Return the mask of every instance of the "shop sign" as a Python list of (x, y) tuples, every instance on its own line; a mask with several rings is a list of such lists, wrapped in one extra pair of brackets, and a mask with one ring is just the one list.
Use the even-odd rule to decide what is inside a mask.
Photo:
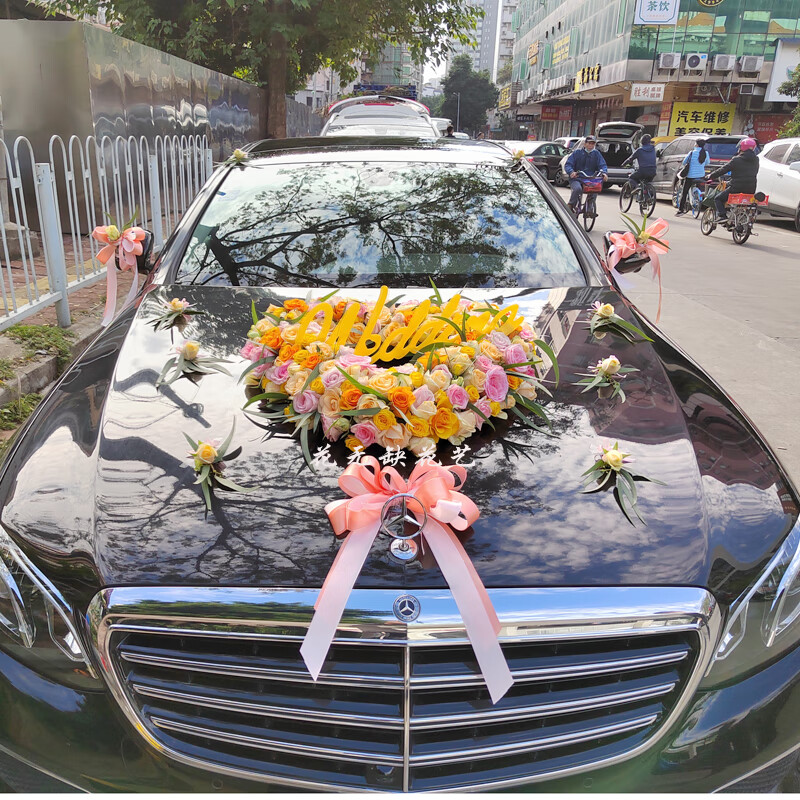
[(793, 71), (800, 61), (800, 39), (778, 39), (777, 47), (771, 76), (764, 98), (765, 102), (797, 102), (797, 98), (778, 93), (778, 88), (782, 83), (790, 79)]
[(763, 145), (778, 138), (778, 133), (781, 127), (791, 119), (791, 114), (758, 114), (751, 117), (745, 127), (745, 132), (751, 132), (761, 145)]
[(726, 135), (732, 132), (735, 104), (674, 102), (672, 109), (669, 134), (678, 136), (689, 133), (702, 133), (714, 135)]
[(660, 115), (657, 136), (667, 136), (669, 133), (670, 124), (672, 107), (672, 103), (664, 103), (662, 106)]
[(552, 64), (555, 65), (564, 61), (569, 57), (570, 33), (567, 34), (556, 40), (553, 45)]
[(700, 5), (709, 8), (713, 8), (719, 6), (724, 0), (698, 0)]
[(601, 66), (599, 63), (591, 67), (585, 67), (578, 71), (575, 81), (575, 89), (576, 91), (586, 84), (592, 82), (596, 82), (600, 80)]
[(653, 113), (649, 113), (640, 116), (636, 118), (635, 122), (642, 125), (649, 126), (656, 126), (659, 122), (659, 116)]
[(635, 83), (631, 85), (630, 94), (630, 102), (663, 102), (665, 84), (661, 83), (648, 84), (644, 83)]
[(510, 108), (511, 104), (511, 84), (501, 88), (499, 96), (498, 105), (498, 109), (505, 109)]
[(527, 61), (529, 65), (533, 66), (538, 62), (539, 46), (540, 44), (538, 40), (529, 45), (527, 52)]
[(571, 121), (571, 106), (553, 105), (543, 105), (541, 112), (541, 121)]
[(517, 122), (533, 122), (535, 118), (533, 114), (517, 114), (516, 118)]
[(638, 25), (674, 25), (677, 23), (680, 0), (637, 0), (636, 4), (633, 24)]

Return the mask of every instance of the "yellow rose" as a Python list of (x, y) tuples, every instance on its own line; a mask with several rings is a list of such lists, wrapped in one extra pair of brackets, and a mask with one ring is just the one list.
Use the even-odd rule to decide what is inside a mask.
[(319, 410), (322, 415), (330, 417), (335, 416), (340, 410), (340, 395), (338, 391), (328, 390), (322, 396), (319, 402)]
[(274, 325), (272, 321), (266, 318), (262, 318), (256, 322), (255, 327), (259, 334), (264, 335), (268, 331), (274, 327)]
[(397, 423), (396, 417), (389, 409), (383, 408), (371, 418), (376, 428), (380, 431), (385, 431)]
[(480, 352), (495, 362), (500, 362), (502, 358), (502, 354), (498, 347), (494, 345), (491, 341), (485, 339), (480, 342)]
[(435, 394), (439, 391), (447, 388), (450, 384), (451, 380), (446, 371), (440, 369), (433, 372), (424, 374), (424, 384)]
[(599, 316), (604, 318), (608, 318), (614, 315), (615, 311), (613, 305), (607, 303), (602, 305), (597, 309), (595, 313)]
[(466, 389), (469, 399), (471, 403), (476, 403), (480, 397), (480, 393), (475, 386), (469, 385)]
[(309, 389), (320, 395), (324, 394), (325, 388), (321, 378), (318, 377), (313, 380), (309, 386)]
[(616, 471), (620, 470), (624, 465), (624, 457), (630, 454), (622, 452), (615, 448), (609, 450), (603, 454), (601, 458), (603, 462)]
[(345, 440), (345, 445), (349, 450), (354, 451), (359, 447), (363, 448), (363, 443), (357, 437), (353, 436), (348, 436)]
[(210, 443), (199, 442), (198, 447), (194, 454), (199, 461), (205, 464), (212, 464), (218, 456), (217, 449)]
[(426, 421), (431, 419), (437, 410), (436, 404), (432, 401), (424, 401), (426, 402), (414, 404), (411, 409), (412, 414)]
[(298, 364), (302, 364), (310, 354), (308, 350), (301, 349), (296, 352), (293, 356), (293, 360)]
[(396, 388), (398, 384), (397, 378), (388, 372), (384, 372), (382, 373), (378, 373), (372, 376), (368, 383), (369, 387), (385, 395), (392, 389)]
[(430, 420), (431, 432), (439, 438), (448, 438), (457, 434), (459, 427), (459, 420), (453, 412), (445, 408), (439, 408)]
[(483, 390), (485, 382), (486, 374), (482, 370), (474, 369), (467, 381), (472, 385), (480, 392)]
[(112, 243), (119, 239), (121, 235), (119, 229), (114, 225), (110, 225), (106, 227), (106, 234), (108, 238), (110, 243)]
[(408, 447), (416, 457), (421, 456), (423, 452), (428, 451), (436, 446), (436, 441), (430, 437), (412, 437), (409, 442)]
[(602, 360), (598, 366), (598, 371), (608, 376), (616, 374), (619, 370), (621, 366), (620, 362), (613, 354), (605, 359)]
[(293, 395), (300, 391), (304, 385), (311, 371), (308, 370), (301, 369), (294, 374), (291, 374), (284, 385), (285, 390), (288, 394)]
[(181, 353), (184, 358), (191, 361), (195, 360), (199, 353), (199, 343), (192, 340), (190, 340), (185, 342), (181, 349)]
[(422, 386), (423, 380), (423, 376), (421, 372), (415, 371), (410, 374), (411, 385), (415, 388), (418, 388)]
[(267, 309), (267, 313), (280, 317), (284, 310), (282, 306), (278, 306), (273, 304), (270, 304)]
[(170, 311), (177, 312), (181, 312), (185, 310), (187, 304), (183, 300), (176, 298), (174, 298), (169, 301), (168, 306)]
[(377, 437), (379, 443), (386, 448), (406, 449), (411, 437), (410, 431), (403, 424), (397, 423), (382, 431)]
[(494, 401), (490, 401), (491, 415), (493, 416), (497, 416), (501, 413), (502, 409), (499, 402)]
[(452, 403), (447, 395), (444, 391), (439, 391), (435, 397), (435, 401), (438, 408), (443, 408), (452, 409), (453, 407)]
[(507, 378), (509, 386), (512, 390), (517, 390), (520, 386), (522, 382), (522, 379), (518, 377), (512, 375), (508, 375)]
[(475, 357), (476, 353), (475, 348), (472, 346), (467, 345), (460, 348), (461, 353), (471, 359)]
[(429, 423), (425, 420), (415, 415), (410, 415), (408, 418), (409, 427), (411, 435), (415, 437), (425, 437), (429, 435), (430, 429)]

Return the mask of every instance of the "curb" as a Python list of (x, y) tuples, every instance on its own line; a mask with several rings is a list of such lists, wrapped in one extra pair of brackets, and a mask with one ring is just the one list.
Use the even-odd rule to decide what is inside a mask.
[[(17, 368), (15, 377), (7, 381), (0, 388), (0, 406), (16, 401), (24, 394), (40, 392), (54, 382), (59, 376), (57, 361), (58, 357), (54, 355), (49, 355), (31, 363), (23, 365)], [(77, 321), (68, 329), (76, 336), (70, 347), (73, 360), (80, 355), (97, 335), (101, 329), (99, 320), (93, 318)]]

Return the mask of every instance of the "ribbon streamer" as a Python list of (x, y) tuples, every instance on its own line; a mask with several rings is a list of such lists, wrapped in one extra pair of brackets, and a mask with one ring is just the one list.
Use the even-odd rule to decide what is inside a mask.
[(108, 263), (116, 251), (120, 271), (133, 270), (133, 278), (131, 286), (125, 300), (125, 306), (132, 301), (138, 290), (138, 273), (136, 257), (143, 253), (143, 242), (147, 235), (144, 229), (137, 227), (129, 227), (120, 233), (116, 226), (97, 226), (91, 234), (93, 238), (106, 245), (97, 254), (97, 260), (102, 264), (107, 265), (107, 285), (106, 302), (101, 325), (106, 326), (112, 321), (116, 307), (117, 285), (116, 264), (112, 261)]
[(460, 466), (444, 466), (421, 463), (416, 466), (407, 482), (391, 466), (382, 470), (377, 458), (366, 456), (359, 463), (351, 464), (339, 477), (339, 486), (350, 498), (329, 503), (325, 509), (335, 533), (342, 543), (315, 602), (315, 612), (300, 651), (314, 681), (318, 678), (355, 582), (381, 526), (381, 512), (388, 499), (401, 493), (414, 495), (428, 514), (422, 534), (449, 586), (459, 610), (493, 703), (499, 702), (514, 682), (498, 640), (500, 624), (487, 592), (466, 552), (452, 529), (465, 530), (476, 521), (480, 513), (476, 505), (459, 491), (466, 479), (466, 470)]

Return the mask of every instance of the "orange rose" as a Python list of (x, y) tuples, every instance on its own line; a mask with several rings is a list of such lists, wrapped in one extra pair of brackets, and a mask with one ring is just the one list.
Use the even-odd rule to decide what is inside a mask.
[(305, 360), (310, 354), (310, 353), (304, 349), (300, 349), (295, 352), (292, 358), (295, 363), (303, 365)]
[(354, 451), (359, 447), (363, 448), (363, 443), (357, 437), (353, 436), (348, 436), (345, 440), (345, 445), (349, 450)]
[(387, 409), (383, 409), (371, 417), (372, 421), (379, 431), (384, 431), (396, 424), (396, 418), (394, 414)]
[(340, 402), (340, 408), (344, 410), (355, 409), (362, 394), (361, 390), (357, 387), (351, 384), (348, 384), (342, 387)]
[(408, 386), (401, 386), (389, 390), (388, 394), (388, 398), (392, 406), (399, 411), (403, 413), (408, 413), (415, 400), (413, 392)]
[(337, 302), (333, 309), (333, 319), (338, 322), (344, 314), (347, 306), (347, 301), (343, 300), (338, 302)]
[(303, 362), (303, 366), (308, 369), (314, 369), (322, 361), (320, 354), (316, 353), (310, 353)]
[(282, 341), (280, 328), (274, 327), (269, 330), (261, 337), (260, 342), (273, 350), (277, 350), (281, 345)]
[(459, 421), (456, 415), (448, 409), (444, 408), (440, 408), (429, 421), (431, 431), (437, 438), (448, 438), (456, 435), (459, 429)]
[(308, 310), (308, 305), (304, 300), (300, 299), (289, 299), (284, 302), (284, 307), (287, 311), (294, 310), (298, 310), (304, 312)]
[(291, 361), (298, 348), (295, 346), (286, 344), (281, 347), (279, 351), (278, 356), (281, 361)]
[(522, 382), (522, 379), (518, 377), (512, 375), (508, 375), (507, 378), (510, 388), (514, 390), (518, 389)]
[(409, 423), (408, 427), (413, 437), (425, 437), (429, 435), (430, 429), (429, 423), (419, 417), (413, 415), (408, 417)]

